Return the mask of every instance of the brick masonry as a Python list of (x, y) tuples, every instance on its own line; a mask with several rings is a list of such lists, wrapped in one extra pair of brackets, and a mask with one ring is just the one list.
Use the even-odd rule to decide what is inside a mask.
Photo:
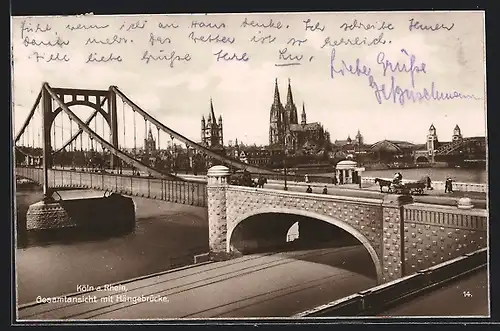
[(404, 224), (403, 228), (404, 240), (405, 269), (407, 274), (421, 270), (482, 248), (487, 247), (487, 239), (488, 219), (486, 210), (461, 210), (447, 206), (434, 206), (422, 204), (411, 204), (404, 207)]

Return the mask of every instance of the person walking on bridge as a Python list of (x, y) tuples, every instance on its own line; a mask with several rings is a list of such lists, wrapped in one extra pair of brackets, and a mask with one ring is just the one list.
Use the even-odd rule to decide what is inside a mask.
[(322, 194), (328, 194), (327, 186), (325, 185), (323, 189)]
[(309, 184), (306, 190), (306, 193), (312, 193), (312, 189), (310, 185)]

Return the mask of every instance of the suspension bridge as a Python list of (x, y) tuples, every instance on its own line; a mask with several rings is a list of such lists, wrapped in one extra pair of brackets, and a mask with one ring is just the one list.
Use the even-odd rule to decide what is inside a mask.
[[(142, 318), (205, 316), (245, 316), (283, 307), (288, 308), (271, 314), (287, 316), (376, 284), (382, 286), (358, 293), (357, 302), (364, 307), (374, 297), (386, 301), (391, 292), (394, 297), (405, 296), (399, 289), (408, 288), (413, 290), (433, 284), (465, 270), (482, 266), (487, 246), (487, 211), (480, 209), (459, 209), (454, 206), (418, 203), (407, 197), (358, 190), (349, 194), (327, 195), (227, 185), (231, 168), (267, 175), (277, 174), (270, 170), (238, 161), (195, 142), (161, 123), (135, 103), (114, 85), (107, 90), (90, 90), (54, 88), (45, 82), (26, 120), (15, 137), (16, 163), (16, 175), (30, 178), (43, 185), (45, 198), (42, 205), (32, 204), (29, 211), (32, 223), (52, 222), (48, 228), (64, 217), (65, 226), (73, 225), (72, 217), (81, 215), (94, 220), (100, 217), (113, 225), (127, 218), (135, 220), (134, 209), (125, 197), (107, 200), (51, 201), (52, 189), (63, 187), (87, 187), (205, 207), (208, 211), (208, 263), (162, 274), (159, 282), (155, 275), (127, 282), (131, 295), (147, 296), (153, 293), (167, 294), (172, 302), (167, 309), (159, 304), (126, 306), (101, 300), (98, 305), (64, 303), (53, 309), (53, 305), (33, 303), (19, 309), (20, 318), (104, 318), (124, 316)], [(138, 147), (138, 141), (146, 138), (151, 127), (156, 128), (156, 140), (161, 150), (163, 142), (170, 140), (172, 144), (165, 149), (167, 160), (176, 158), (174, 139), (209, 160), (212, 166), (207, 173), (207, 181), (202, 183), (176, 175), (175, 167), (151, 162)], [(282, 245), (288, 231), (294, 223), (298, 224), (300, 244), (313, 244), (318, 241), (346, 236), (360, 243), (357, 248), (344, 247), (321, 251), (290, 253), (291, 257), (285, 261), (274, 254), (255, 257), (252, 253)], [(331, 266), (323, 260), (324, 253), (337, 256), (335, 261), (356, 261), (355, 252), (365, 252), (365, 260), (355, 263), (361, 270), (346, 271), (342, 265)], [(94, 111), (83, 121), (71, 107), (88, 107)], [(151, 175), (144, 178), (125, 175), (126, 170), (134, 172), (138, 170)], [(103, 168), (104, 157), (114, 173), (96, 173)], [(233, 290), (231, 297), (224, 296), (228, 288), (244, 288), (243, 294)], [(290, 279), (282, 275), (298, 273), (286, 270), (301, 270), (300, 277)], [(224, 302), (214, 299), (205, 293), (219, 293)], [(174, 293), (167, 292), (177, 285), (185, 289)], [(182, 278), (184, 283), (173, 286), (171, 282)], [(364, 276), (365, 269), (370, 269), (370, 276)], [(185, 298), (197, 298), (195, 304)], [(472, 262), (470, 256), (481, 256)], [(57, 160), (64, 169), (57, 169)], [(60, 157), (70, 154), (70, 160)], [(79, 166), (87, 170), (74, 171)], [(117, 218), (115, 223), (106, 218)], [(286, 303), (297, 302), (297, 306)]]
[[(233, 169), (241, 169), (260, 174), (273, 174), (272, 170), (244, 163), (193, 141), (160, 122), (134, 102), (116, 86), (111, 86), (106, 90), (76, 89), (51, 87), (48, 83), (44, 83), (27, 118), (15, 136), (16, 164), (41, 166), (43, 173), (40, 181), (44, 189), (44, 194), (48, 194), (50, 185), (48, 170), (54, 168), (57, 159), (62, 167), (67, 166), (73, 169), (77, 166), (95, 169), (103, 168), (103, 164), (109, 164), (110, 169), (141, 171), (158, 178), (179, 182), (187, 180), (176, 175), (175, 166), (178, 144), (192, 150), (195, 155), (213, 164), (226, 165)], [(142, 137), (145, 141), (152, 126), (156, 128), (155, 139), (158, 143), (158, 150), (161, 150), (162, 142), (170, 140), (170, 149), (163, 153), (167, 162), (151, 164), (137, 143)], [(87, 107), (93, 110), (89, 117), (83, 121), (71, 108), (76, 106)], [(144, 125), (144, 131), (142, 135), (139, 128), (141, 120)], [(131, 140), (133, 134), (133, 148), (130, 148)]]

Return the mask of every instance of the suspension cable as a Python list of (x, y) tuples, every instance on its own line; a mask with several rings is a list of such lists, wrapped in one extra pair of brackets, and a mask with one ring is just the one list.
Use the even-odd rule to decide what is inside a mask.
[[(106, 136), (105, 133), (105, 119), (103, 115), (102, 120), (102, 137), (104, 138)], [(104, 147), (101, 143), (101, 147), (103, 154), (104, 152)]]
[(126, 129), (125, 114), (125, 103), (122, 98), (121, 100), (122, 102), (122, 107), (123, 127), (123, 143), (122, 145), (125, 149), (126, 143), (126, 134), (125, 127)]
[(134, 134), (134, 158), (136, 155), (137, 144), (136, 137), (137, 139), (136, 126), (136, 113), (134, 109), (133, 112), (133, 118)]
[[(41, 134), (40, 130), (41, 126), (40, 125), (37, 131), (38, 133), (38, 146), (39, 148), (43, 148), (41, 141)], [(39, 120), (43, 127), (43, 119), (41, 114), (41, 110), (40, 103), (37, 107), (37, 113), (38, 113), (40, 118)]]
[(29, 146), (30, 144), (30, 132), (32, 125), (32, 123), (29, 123), (25, 131), (26, 133), (26, 147), (31, 147)]
[[(144, 130), (144, 140), (145, 144), (146, 144), (150, 143), (148, 141), (149, 136), (148, 138), (147, 126), (148, 122), (147, 119), (144, 118), (144, 125), (145, 123)], [(146, 145), (144, 147), (146, 153), (146, 149), (149, 147)]]
[(160, 149), (160, 129), (157, 125), (157, 138), (158, 144), (157, 148), (159, 152)]
[(61, 146), (65, 145), (64, 144), (64, 117), (64, 113), (61, 111), (61, 140)]

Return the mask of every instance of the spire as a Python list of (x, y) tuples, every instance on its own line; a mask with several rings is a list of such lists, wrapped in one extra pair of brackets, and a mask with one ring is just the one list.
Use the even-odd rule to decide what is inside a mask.
[(456, 130), (460, 130), (460, 127), (457, 125), (459, 124), (457, 124), (454, 129)]
[(210, 98), (210, 102), (211, 114), (212, 120), (215, 124), (216, 120), (213, 104), (212, 99), (212, 98)]
[(302, 109), (301, 120), (301, 124), (304, 125), (307, 123), (307, 119), (305, 109), (305, 105), (303, 101), (302, 107), (303, 105)]
[(291, 81), (292, 80), (288, 79), (288, 85), (287, 100), (287, 104), (293, 104), (293, 99), (291, 87)]
[(277, 77), (275, 80), (275, 85), (274, 100), (274, 104), (277, 105), (280, 103), (280, 96), (279, 91)]

